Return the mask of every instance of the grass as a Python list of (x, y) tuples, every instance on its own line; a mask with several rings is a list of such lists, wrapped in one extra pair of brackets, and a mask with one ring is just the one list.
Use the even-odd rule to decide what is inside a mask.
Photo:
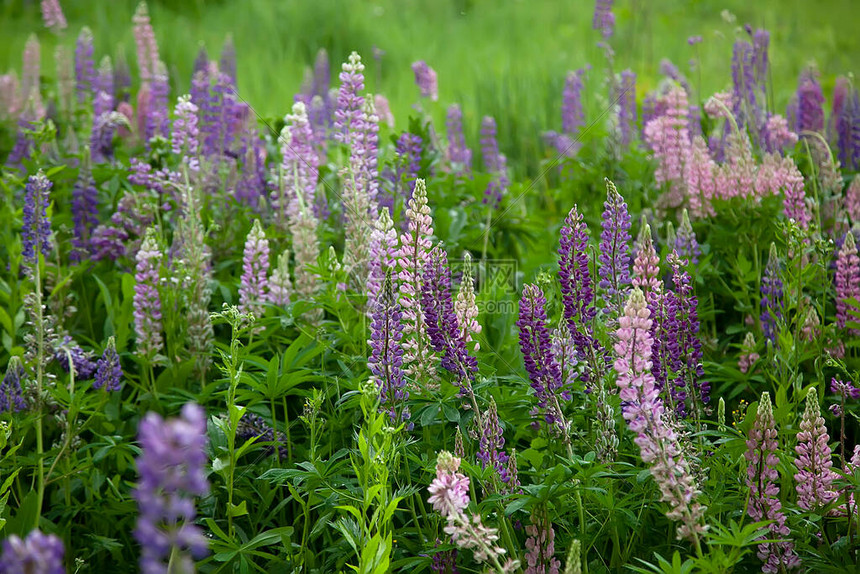
[[(367, 67), (368, 89), (387, 95), (400, 128), (418, 97), (410, 64), (424, 58), (439, 74), (440, 101), (426, 108), (441, 126), (447, 105), (458, 101), (463, 107), (467, 131), (475, 144), (481, 116), (490, 114), (497, 118), (503, 151), (515, 159), (525, 159), (531, 175), (544, 151), (538, 140), (540, 131), (559, 128), (561, 89), (566, 72), (590, 63), (598, 72), (605, 62), (597, 33), (591, 29), (592, 0), (563, 3), (551, 0), (417, 0), (339, 1), (257, 0), (209, 2), (202, 0), (173, 0), (151, 3), (150, 10), (164, 61), (169, 62), (173, 85), (187, 92), (194, 58), (202, 44), (216, 57), (228, 33), (237, 47), (240, 93), (259, 114), (270, 119), (286, 113), (318, 48), (329, 50), (334, 74), (352, 49), (362, 54)], [(774, 86), (773, 101), (778, 111), (784, 108), (795, 86), (793, 81), (815, 53), (827, 89), (835, 75), (851, 72), (860, 58), (860, 38), (856, 33), (853, 0), (834, 0), (812, 3), (802, 0), (755, 2), (735, 0), (713, 1), (628, 0), (616, 2), (617, 30), (612, 42), (618, 54), (617, 69), (631, 68), (639, 75), (639, 97), (658, 84), (660, 60), (670, 58), (705, 97), (724, 87), (731, 63), (731, 45), (742, 23), (771, 30), (772, 76), (783, 82)], [(0, 48), (0, 69), (18, 68), (29, 30), (41, 29), (43, 75), (53, 75), (52, 48), (59, 41), (70, 46), (81, 27), (88, 25), (94, 30), (97, 54), (124, 58), (136, 69), (131, 22), (136, 0), (113, 0), (94, 9), (90, 2), (66, 0), (63, 5), (70, 27), (59, 40), (40, 27), (38, 2), (18, 0), (0, 7), (0, 33), (5, 40)], [(589, 112), (594, 118), (605, 105), (604, 86), (590, 86)], [(705, 41), (695, 49), (687, 45), (686, 37), (701, 34)], [(727, 24), (720, 16), (724, 8), (737, 16), (737, 25)], [(689, 70), (689, 59), (698, 57), (703, 74)], [(384, 52), (378, 60), (373, 57), (375, 47)]]

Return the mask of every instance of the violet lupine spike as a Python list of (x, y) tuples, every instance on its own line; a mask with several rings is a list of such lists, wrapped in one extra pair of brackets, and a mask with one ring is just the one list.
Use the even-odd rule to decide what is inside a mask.
[(419, 89), (422, 97), (428, 98), (434, 102), (438, 100), (438, 83), (436, 71), (428, 65), (424, 60), (417, 61), (412, 64), (412, 69), (415, 75), (415, 82)]
[(705, 508), (695, 501), (699, 493), (687, 462), (682, 454), (675, 431), (664, 422), (664, 407), (650, 370), (651, 350), (652, 346), (650, 314), (642, 290), (634, 288), (618, 321), (615, 369), (618, 374), (616, 382), (622, 403), (622, 412), (630, 430), (638, 436), (634, 441), (639, 446), (641, 459), (651, 467), (651, 473), (661, 492), (661, 500), (670, 506), (667, 517), (682, 524), (678, 527), (678, 537), (689, 539), (698, 546), (700, 536), (707, 528), (703, 520)]
[(174, 154), (180, 157), (182, 161), (190, 170), (195, 172), (199, 170), (198, 148), (199, 140), (198, 117), (198, 108), (191, 100), (191, 95), (182, 95), (178, 100), (174, 112), (174, 118), (171, 133), (171, 148)]
[(193, 559), (202, 559), (208, 552), (208, 541), (202, 530), (195, 524), (196, 512), (194, 499), (205, 496), (210, 492), (206, 476), (208, 457), (206, 451), (208, 441), (206, 417), (202, 408), (194, 403), (188, 403), (183, 406), (180, 417), (165, 420), (158, 414), (150, 412), (140, 421), (138, 439), (142, 448), (137, 463), (140, 480), (133, 496), (137, 502), (140, 513), (134, 533), (135, 538), (141, 546), (140, 567), (144, 574), (164, 573), (168, 571), (168, 563), (179, 572), (194, 572)]
[(73, 368), (75, 378), (81, 380), (91, 379), (96, 371), (97, 367), (91, 351), (86, 351), (79, 346), (70, 336), (66, 335), (55, 343), (54, 359), (59, 363), (61, 368), (66, 372), (70, 372)]
[(396, 165), (395, 170), (387, 170), (386, 176), (392, 185), (392, 195), (384, 200), (380, 199), (380, 206), (385, 207), (393, 212), (395, 203), (400, 194), (405, 194), (404, 201), (407, 200), (415, 186), (415, 181), (418, 176), (421, 166), (421, 159), (423, 148), (423, 142), (421, 136), (407, 132), (402, 132), (395, 143)]
[(490, 205), (493, 209), (497, 209), (501, 201), (503, 193), (510, 184), (507, 174), (506, 157), (500, 153), (497, 138), (496, 122), (491, 116), (485, 116), (482, 121), (481, 128), (481, 139), (482, 157), (486, 171), (492, 175), (484, 196), (483, 203)]
[(549, 329), (547, 325), (546, 298), (538, 285), (525, 285), (519, 306), (519, 317), (516, 323), (519, 331), (520, 348), (524, 358), (525, 368), (529, 376), (530, 383), (537, 400), (537, 408), (533, 414), (541, 413), (545, 423), (551, 427), (558, 425), (561, 432), (566, 432), (564, 417), (561, 408), (561, 397), (563, 386), (562, 373), (558, 362), (552, 351)]
[(58, 33), (67, 28), (67, 21), (60, 5), (59, 0), (41, 0), (41, 11), (44, 25), (54, 33)]
[(527, 565), (524, 574), (560, 574), (561, 563), (555, 556), (555, 549), (554, 545), (555, 537), (555, 531), (545, 509), (533, 511), (530, 518), (530, 523), (525, 529), (528, 536), (525, 545), (527, 551), (525, 559)]
[(367, 282), (367, 308), (368, 314), (372, 315), (376, 306), (376, 299), (382, 295), (382, 288), (386, 277), (395, 267), (399, 250), (398, 236), (394, 226), (394, 223), (386, 209), (381, 209), (378, 217), (374, 223), (370, 238), (369, 272)]
[(0, 413), (7, 412), (19, 412), (26, 409), (26, 403), (23, 396), (22, 381), (26, 377), (26, 373), (19, 356), (11, 356), (3, 379), (0, 383)]
[(463, 130), (463, 116), (459, 105), (453, 104), (448, 109), (446, 119), (446, 126), (448, 141), (448, 145), (446, 151), (446, 156), (451, 172), (464, 176), (468, 176), (471, 172), (472, 151), (467, 147)]
[(575, 204), (568, 214), (560, 233), (559, 256), (559, 278), (566, 318), (572, 333), (590, 331), (590, 324), (596, 315), (596, 309), (593, 304), (594, 297), (587, 250), (588, 240), (588, 230), (583, 217)]
[(825, 422), (821, 415), (816, 387), (811, 387), (806, 395), (806, 407), (800, 423), (800, 431), (797, 435), (797, 443), (795, 450), (798, 456), (794, 462), (798, 470), (794, 477), (796, 483), (797, 499), (798, 505), (805, 510), (815, 511), (829, 504), (839, 495), (833, 488), (833, 482), (838, 476), (832, 469), (832, 454)]
[(240, 300), (239, 309), (242, 314), (252, 314), (258, 318), (262, 316), (264, 311), (264, 305), (268, 298), (269, 242), (259, 220), (257, 218), (248, 234), (245, 243), (243, 259), (243, 272), (239, 292)]
[(633, 271), (632, 286), (642, 289), (645, 293), (647, 298), (661, 290), (662, 282), (659, 278), (659, 263), (660, 259), (654, 248), (650, 225), (645, 224), (638, 247), (636, 256), (633, 265)]
[(168, 107), (169, 103), (169, 81), (164, 63), (158, 61), (149, 87), (149, 93), (143, 133), (146, 143), (156, 136), (166, 136), (170, 131)]
[(471, 381), (478, 369), (477, 360), (468, 353), (465, 341), (461, 335), (451, 296), (451, 274), (447, 262), (447, 253), (438, 246), (431, 251), (423, 270), (421, 306), (423, 310), (428, 336), (435, 351), (442, 355), (441, 366), (456, 375), (462, 396), (472, 396)]
[(602, 216), (602, 227), (598, 271), (601, 278), (599, 285), (604, 291), (604, 295), (607, 305), (606, 310), (610, 313), (616, 313), (620, 312), (628, 291), (630, 282), (630, 266), (631, 262), (630, 249), (630, 234), (631, 220), (625, 201), (611, 181), (606, 178), (607, 195)]
[(218, 68), (220, 72), (226, 75), (230, 79), (233, 86), (237, 86), (237, 59), (235, 46), (232, 39), (232, 35), (228, 34), (222, 49)]
[(613, 35), (615, 24), (615, 17), (612, 11), (613, 4), (613, 0), (596, 0), (595, 4), (595, 8), (593, 16), (592, 29), (600, 31), (604, 39), (607, 40)]
[[(279, 460), (283, 461), (287, 460), (290, 454), (290, 448), (287, 444), (286, 437), (279, 431), (276, 432), (263, 418), (258, 415), (251, 413), (246, 413), (240, 420), (238, 425), (236, 437), (242, 440), (247, 441), (255, 437), (256, 443), (275, 443), (271, 446), (264, 447), (263, 452), (267, 454), (272, 454), (277, 453)], [(277, 450), (275, 449), (274, 444), (278, 445)]]
[(193, 63), (192, 70), (192, 78), (196, 77), (198, 73), (208, 74), (210, 64), (210, 60), (207, 52), (205, 46), (201, 45)]
[(621, 79), (619, 87), (618, 102), (618, 123), (620, 131), (620, 142), (623, 147), (627, 147), (631, 144), (636, 133), (637, 112), (636, 101), (636, 74), (627, 68), (621, 74)]
[(824, 112), (823, 107), (825, 100), (821, 86), (818, 81), (817, 72), (813, 69), (807, 69), (800, 74), (798, 88), (787, 113), (793, 130), (803, 137), (803, 132), (822, 132), (824, 128)]
[(747, 486), (750, 492), (747, 514), (755, 521), (772, 521), (768, 526), (769, 535), (763, 535), (761, 539), (786, 539), (779, 542), (764, 542), (758, 545), (757, 555), (763, 563), (762, 571), (771, 574), (788, 571), (800, 566), (800, 560), (794, 551), (793, 543), (788, 538), (790, 534), (785, 514), (781, 509), (777, 452), (778, 448), (776, 424), (769, 394), (765, 392), (761, 397), (754, 423), (749, 432), (746, 443), (748, 448), (744, 455), (747, 462)]
[(22, 252), (26, 265), (31, 269), (38, 264), (38, 251), (47, 256), (51, 251), (51, 222), (47, 215), (47, 208), (50, 202), (50, 194), (53, 184), (40, 170), (37, 174), (29, 177), (24, 192), (24, 204), (22, 214), (23, 226), (21, 232), (21, 236), (23, 248)]
[(571, 391), (573, 384), (579, 375), (577, 368), (578, 363), (577, 352), (575, 344), (565, 319), (561, 318), (556, 328), (551, 331), (550, 335), (552, 356), (558, 365), (562, 384), (560, 395), (563, 399), (568, 401), (572, 398)]
[(136, 256), (136, 267), (134, 295), (134, 314), (137, 352), (149, 361), (163, 349), (161, 297), (158, 290), (160, 283), (160, 270), (163, 257), (161, 250), (158, 244), (156, 228), (149, 228)]
[(401, 247), (397, 259), (400, 296), (400, 303), (403, 309), (404, 335), (404, 371), (422, 387), (432, 382), (432, 354), (431, 345), (427, 332), (427, 327), (421, 306), (421, 299), (423, 291), (423, 270), (429, 259), (432, 246), (433, 222), (427, 199), (425, 180), (417, 179), (413, 193), (406, 210), (407, 228), (400, 238)]
[(141, 1), (137, 8), (133, 17), (135, 44), (136, 42), (137, 58), (141, 81), (147, 83), (152, 80), (156, 72), (157, 63), (160, 61), (158, 47), (145, 0)]
[(86, 168), (82, 168), (73, 188), (72, 193), (72, 210), (74, 226), (74, 235), (72, 242), (74, 248), (69, 255), (71, 261), (80, 262), (93, 251), (90, 243), (95, 229), (99, 225), (98, 212), (98, 192), (90, 171)]
[(509, 494), (523, 494), (522, 486), (518, 477), (518, 466), (516, 456), (516, 449), (512, 447), (508, 460), (506, 471), (506, 486), (502, 493)]
[[(434, 574), (459, 574), (459, 571), (456, 566), (457, 549), (450, 549), (452, 550), (441, 551), (437, 551), (432, 554), (432, 563), (429, 570)], [(437, 539), (434, 545), (434, 548), (439, 546), (442, 541)]]
[(778, 331), (777, 322), (781, 320), (783, 307), (783, 283), (781, 279), (781, 267), (775, 244), (771, 243), (768, 260), (761, 281), (761, 313), (760, 320), (765, 337), (775, 344)]
[[(700, 325), (697, 308), (698, 300), (693, 291), (691, 276), (682, 266), (674, 251), (668, 259), (673, 268), (673, 276), (674, 290), (671, 294), (671, 304), (673, 308), (674, 320), (677, 324), (676, 337), (673, 343), (677, 345), (677, 352), (672, 358), (672, 366), (678, 376), (675, 387), (684, 387), (684, 392), (692, 401), (693, 411), (699, 420), (703, 419), (702, 407), (710, 401), (710, 384), (702, 379), (704, 372), (702, 365), (703, 356), (699, 336)], [(682, 402), (676, 406), (681, 407)]]
[(109, 392), (118, 391), (122, 389), (123, 373), (119, 356), (116, 350), (114, 337), (111, 336), (101, 358), (98, 361), (93, 386), (94, 390), (103, 388)]
[(37, 37), (33, 33), (26, 42), (23, 55), (22, 72), (20, 85), (21, 99), (24, 109), (37, 119), (42, 119), (46, 113), (42, 102), (40, 81), (41, 59), (41, 47)]
[(84, 27), (77, 38), (75, 52), (75, 76), (77, 100), (78, 104), (84, 104), (93, 94), (93, 87), (96, 75), (94, 59), (93, 35), (89, 27)]
[(845, 96), (845, 100), (838, 113), (836, 120), (836, 136), (839, 160), (846, 169), (853, 170), (860, 168), (860, 93), (856, 88), (852, 88)]
[(380, 408), (387, 412), (392, 423), (406, 423), (409, 431), (414, 424), (408, 422), (410, 415), (408, 407), (405, 403), (409, 396), (408, 390), (406, 390), (402, 365), (403, 350), (401, 345), (403, 328), (400, 306), (397, 302), (391, 277), (391, 269), (387, 268), (371, 311), (371, 337), (368, 344), (372, 350), (367, 363), (379, 392)]
[(476, 459), (480, 461), (483, 469), (490, 467), (494, 468), (496, 474), (502, 483), (507, 484), (510, 478), (507, 473), (508, 456), (504, 449), (505, 440), (499, 420), (497, 407), (494, 398), (491, 397), (489, 406), (483, 417), (483, 425), (480, 430), (479, 443)]
[(845, 328), (847, 321), (856, 321), (860, 320), (856, 315), (860, 312), (856, 303), (850, 303), (851, 298), (860, 301), (860, 259), (853, 233), (849, 231), (846, 235), (836, 259), (835, 285), (836, 293), (836, 313), (837, 325), (840, 329)]
[(769, 58), (768, 54), (770, 38), (770, 34), (767, 30), (759, 28), (755, 32), (753, 36), (753, 64), (754, 76), (757, 86), (764, 88), (768, 80), (769, 66)]
[(0, 559), (0, 572), (7, 574), (27, 574), (31, 573), (46, 574), (65, 574), (64, 559), (65, 550), (62, 540), (57, 536), (44, 534), (38, 530), (32, 530), (24, 540), (14, 534), (9, 536), (3, 543), (3, 553)]
[(569, 136), (575, 140), (579, 135), (581, 129), (585, 123), (585, 118), (582, 99), (584, 77), (586, 72), (586, 68), (581, 68), (573, 72), (569, 72), (566, 78), (562, 96), (561, 121), (562, 119), (562, 133)]
[(682, 218), (677, 230), (675, 242), (673, 247), (677, 251), (679, 256), (688, 260), (690, 264), (697, 265), (701, 254), (701, 250), (691, 223), (687, 209), (682, 210)]
[(284, 229), (289, 225), (294, 225), (299, 215), (303, 210), (312, 209), (316, 202), (316, 191), (319, 175), (318, 167), (319, 157), (314, 147), (314, 136), (309, 122), (305, 105), (301, 102), (295, 102), (292, 108), (292, 113), (286, 116), (285, 132), (280, 139), (280, 145), (282, 157), (281, 166), (281, 181), (272, 194), (272, 203), (278, 211), (277, 222)]
[(363, 72), (365, 68), (358, 53), (352, 51), (348, 61), (342, 65), (342, 70), (339, 76), (341, 83), (338, 94), (337, 105), (334, 115), (334, 138), (336, 142), (352, 145), (352, 133), (355, 125), (360, 119), (364, 98), (359, 94), (364, 88), (364, 77)]
[(461, 335), (467, 344), (475, 343), (471, 346), (476, 353), (480, 348), (480, 344), (474, 337), (481, 333), (482, 327), (477, 319), (479, 312), (476, 301), (472, 272), (472, 260), (470, 252), (465, 252), (463, 259), (463, 270), (456, 300), (454, 304)]
[[(111, 111), (115, 108), (115, 100), (113, 74), (113, 67), (109, 57), (105, 56), (101, 61), (93, 83), (94, 106), (93, 113), (94, 118)], [(99, 99), (100, 94), (105, 95)]]
[(757, 119), (760, 111), (757, 99), (754, 63), (754, 52), (752, 44), (743, 40), (739, 40), (734, 43), (732, 65), (733, 87), (733, 105), (732, 110), (735, 118), (741, 126), (749, 125), (751, 129), (758, 129)]
[(293, 291), (293, 287), (290, 276), (290, 270), (289, 266), (290, 254), (289, 250), (285, 250), (278, 256), (278, 263), (268, 281), (269, 285), (269, 302), (275, 305), (282, 306), (290, 305), (290, 299)]

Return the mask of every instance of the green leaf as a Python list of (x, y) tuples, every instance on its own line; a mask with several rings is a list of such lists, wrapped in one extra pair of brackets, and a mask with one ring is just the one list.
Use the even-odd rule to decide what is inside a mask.
[(230, 504), (228, 507), (228, 516), (235, 517), (233, 518), (247, 515), (248, 513), (246, 501), (242, 501), (240, 505)]

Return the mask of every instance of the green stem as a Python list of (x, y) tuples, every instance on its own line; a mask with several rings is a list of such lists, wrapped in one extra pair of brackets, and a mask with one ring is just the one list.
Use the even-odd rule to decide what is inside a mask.
[(35, 315), (36, 343), (37, 347), (36, 364), (36, 387), (37, 391), (36, 402), (37, 407), (36, 418), (36, 438), (38, 483), (37, 484), (37, 510), (33, 527), (38, 529), (44, 500), (45, 489), (44, 454), (44, 444), (42, 418), (43, 380), (44, 344), (44, 324), (42, 308), (42, 301), (40, 263), (41, 257), (38, 246), (36, 246), (36, 259), (34, 267)]
[(290, 465), (292, 462), (292, 443), (290, 433), (290, 421), (288, 413), (287, 406), (286, 397), (282, 395), (282, 403), (284, 411), (284, 426), (286, 439), (287, 453), (287, 461)]

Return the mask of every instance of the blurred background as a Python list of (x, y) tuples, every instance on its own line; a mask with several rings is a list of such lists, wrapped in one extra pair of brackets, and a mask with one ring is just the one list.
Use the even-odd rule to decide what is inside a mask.
[[(403, 129), (418, 95), (410, 63), (423, 59), (438, 72), (439, 102), (423, 104), (441, 126), (447, 105), (456, 102), (462, 106), (467, 134), (476, 143), (481, 116), (492, 115), (498, 119), (502, 149), (513, 159), (535, 156), (540, 150), (539, 133), (559, 126), (562, 85), (567, 72), (590, 64), (595, 72), (586, 79), (586, 106), (592, 119), (605, 107), (604, 56), (598, 32), (591, 29), (594, 0), (312, 0), (150, 0), (149, 9), (162, 57), (169, 67), (173, 96), (189, 91), (193, 61), (202, 46), (216, 59), (229, 35), (235, 44), (238, 64), (238, 88), (243, 98), (262, 116), (273, 119), (286, 113), (319, 49), (326, 49), (331, 59), (334, 85), (341, 64), (354, 49), (364, 57), (368, 90), (388, 97), (398, 128)], [(858, 0), (721, 0), (615, 0), (615, 71), (631, 68), (638, 76), (638, 99), (657, 85), (661, 60), (669, 58), (686, 77), (701, 100), (730, 85), (732, 44), (746, 23), (771, 32), (772, 106), (783, 113), (801, 70), (813, 63), (820, 71), (825, 93), (829, 93), (835, 76), (857, 71), (860, 53)], [(0, 72), (19, 67), (27, 35), (36, 29), (42, 44), (43, 75), (48, 81), (54, 72), (53, 47), (58, 41), (72, 47), (81, 27), (90, 26), (95, 38), (96, 62), (105, 55), (126, 60), (136, 76), (132, 18), (138, 0), (65, 0), (61, 2), (70, 27), (57, 37), (42, 26), (38, 0), (7, 0), (0, 5)], [(691, 47), (688, 36), (702, 36), (703, 42)]]

